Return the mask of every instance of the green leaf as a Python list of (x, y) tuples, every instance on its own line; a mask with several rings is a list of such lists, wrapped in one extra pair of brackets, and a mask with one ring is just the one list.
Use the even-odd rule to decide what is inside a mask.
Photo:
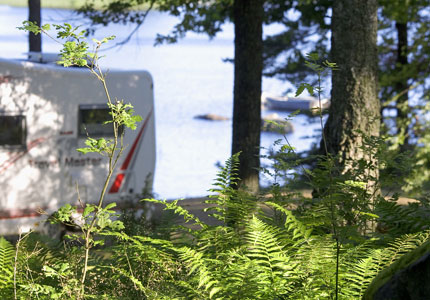
[(367, 185), (367, 183), (366, 182), (358, 181), (348, 180), (343, 183), (348, 186), (357, 188), (365, 190)]
[(104, 240), (98, 240), (94, 241), (94, 246), (101, 245), (102, 247), (105, 243), (105, 241)]
[(314, 91), (312, 86), (308, 84), (306, 84), (306, 88), (309, 94), (312, 96), (314, 95)]
[(221, 288), (219, 287), (215, 287), (213, 288), (212, 288), (209, 294), (209, 298), (212, 298), (215, 294), (221, 290)]
[(359, 212), (360, 215), (366, 216), (377, 219), (378, 217), (379, 219), (379, 216), (375, 214), (367, 212)]
[(88, 205), (87, 203), (87, 205), (83, 212), (83, 216), (85, 217), (89, 215), (89, 214), (95, 210), (95, 207), (91, 205)]
[(49, 31), (51, 29), (51, 25), (50, 24), (46, 24), (41, 27), (44, 31)]
[(306, 55), (307, 59), (311, 60), (316, 61), (319, 59), (319, 56), (317, 52), (311, 52), (313, 53), (309, 53)]
[(104, 138), (101, 138), (97, 140), (97, 148), (101, 149), (106, 147), (107, 142), (106, 141)]
[(86, 154), (91, 152), (95, 152), (93, 151), (89, 148), (77, 148), (76, 150), (81, 153)]
[(29, 21), (23, 21), (22, 25), (24, 26), (20, 27), (17, 27), (19, 30), (28, 31), (33, 33), (36, 34), (36, 35), (41, 33), (41, 29), (36, 23)]
[(298, 88), (295, 94), (295, 97), (297, 97), (301, 94), (302, 94), (305, 89), (305, 85), (303, 82)]
[(117, 206), (118, 205), (114, 202), (110, 203), (105, 207), (105, 210), (108, 210)]
[(117, 220), (117, 221), (112, 222), (109, 226), (112, 230), (118, 231), (124, 229), (125, 227), (122, 221)]

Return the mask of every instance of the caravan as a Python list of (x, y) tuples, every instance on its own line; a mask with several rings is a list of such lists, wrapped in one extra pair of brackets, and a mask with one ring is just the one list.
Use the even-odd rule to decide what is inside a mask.
[[(85, 68), (64, 68), (47, 61), (47, 57), (41, 56), (32, 59), (42, 62), (0, 59), (0, 235), (10, 235), (29, 230), (44, 218), (39, 212), (44, 211), (50, 214), (66, 203), (78, 205), (78, 193), (83, 203), (96, 203), (107, 174), (108, 163), (106, 158), (93, 153), (83, 155), (75, 150), (84, 146), (87, 135), (94, 137), (113, 137), (113, 127), (102, 123), (110, 117), (102, 84)], [(133, 105), (136, 113), (144, 118), (135, 131), (127, 130), (124, 135), (125, 148), (108, 188), (106, 202), (119, 201), (126, 196), (140, 193), (145, 187), (151, 189), (155, 166), (155, 137), (153, 83), (150, 73), (143, 71), (121, 71), (109, 70), (106, 79), (112, 99), (122, 100)]]

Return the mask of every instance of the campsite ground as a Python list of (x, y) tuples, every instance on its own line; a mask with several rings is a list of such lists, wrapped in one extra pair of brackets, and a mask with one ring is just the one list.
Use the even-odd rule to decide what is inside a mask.
[[(204, 209), (214, 205), (204, 203), (210, 198), (206, 197), (197, 197), (195, 198), (188, 198), (177, 201), (179, 205), (187, 210), (192, 214), (197, 217), (205, 223), (213, 225), (218, 224), (217, 220), (208, 216), (208, 213), (204, 211)], [(153, 215), (156, 220), (163, 220), (163, 207), (160, 205), (153, 205)], [(417, 201), (417, 200), (410, 198), (401, 196), (397, 202), (402, 205), (406, 205), (409, 203)], [(312, 198), (311, 190), (301, 190), (302, 195), (307, 198)], [(183, 219), (178, 217), (175, 222), (182, 223)], [(270, 195), (267, 196), (270, 197)]]

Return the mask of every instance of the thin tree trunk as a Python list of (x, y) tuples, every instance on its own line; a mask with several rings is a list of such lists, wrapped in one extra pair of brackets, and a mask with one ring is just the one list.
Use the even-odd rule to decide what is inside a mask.
[(324, 131), (327, 141), (328, 152), (338, 156), (341, 173), (347, 172), (351, 167), (351, 162), (361, 159), (372, 160), (375, 165), (372, 176), (378, 178), (377, 162), (371, 157), (367, 157), (361, 148), (363, 144), (363, 135), (370, 136), (379, 136), (380, 130), (380, 103), (377, 96), (377, 73), (378, 69), (376, 40), (377, 34), (377, 0), (334, 0), (333, 5), (332, 28), (332, 61), (338, 64), (339, 70), (332, 72), (332, 85), (331, 104), (329, 112), (329, 117), (325, 126)]
[(234, 7), (235, 39), (234, 97), (233, 120), (233, 130), (232, 153), (241, 152), (240, 159), (239, 175), (241, 179), (240, 186), (246, 186), (249, 191), (256, 193), (259, 188), (259, 172), (260, 162), (259, 158), (261, 115), (261, 82), (263, 62), (262, 55), (263, 46), (262, 41), (263, 5), (263, 0), (234, 0)]
[(396, 118), (397, 132), (399, 134), (404, 134), (405, 136), (404, 142), (401, 149), (407, 149), (409, 142), (408, 129), (409, 121), (408, 114), (409, 110), (408, 99), (408, 78), (400, 73), (408, 63), (407, 55), (408, 49), (408, 38), (407, 23), (402, 23), (396, 22), (396, 27), (398, 39), (397, 48), (397, 64), (396, 69), (398, 69), (400, 78), (396, 83), (395, 88), (398, 95), (400, 95), (397, 101), (397, 120)]
[[(41, 0), (28, 0), (29, 16), (28, 20), (35, 23), (40, 26), (41, 24)], [(29, 51), (32, 52), (41, 52), (41, 34), (36, 35), (30, 32), (29, 35)]]

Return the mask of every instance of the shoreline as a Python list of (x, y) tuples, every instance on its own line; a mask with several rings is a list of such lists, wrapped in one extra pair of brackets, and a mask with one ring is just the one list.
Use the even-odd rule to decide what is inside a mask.
[[(41, 3), (42, 8), (58, 9), (62, 9), (75, 10), (83, 6), (87, 1), (85, 0), (60, 1), (56, 0), (42, 0), (42, 5)], [(15, 7), (28, 7), (28, 0), (0, 0), (0, 5)], [(95, 0), (95, 8), (100, 9), (103, 7), (104, 1), (102, 0)], [(143, 11), (145, 7), (143, 4), (141, 8)]]

